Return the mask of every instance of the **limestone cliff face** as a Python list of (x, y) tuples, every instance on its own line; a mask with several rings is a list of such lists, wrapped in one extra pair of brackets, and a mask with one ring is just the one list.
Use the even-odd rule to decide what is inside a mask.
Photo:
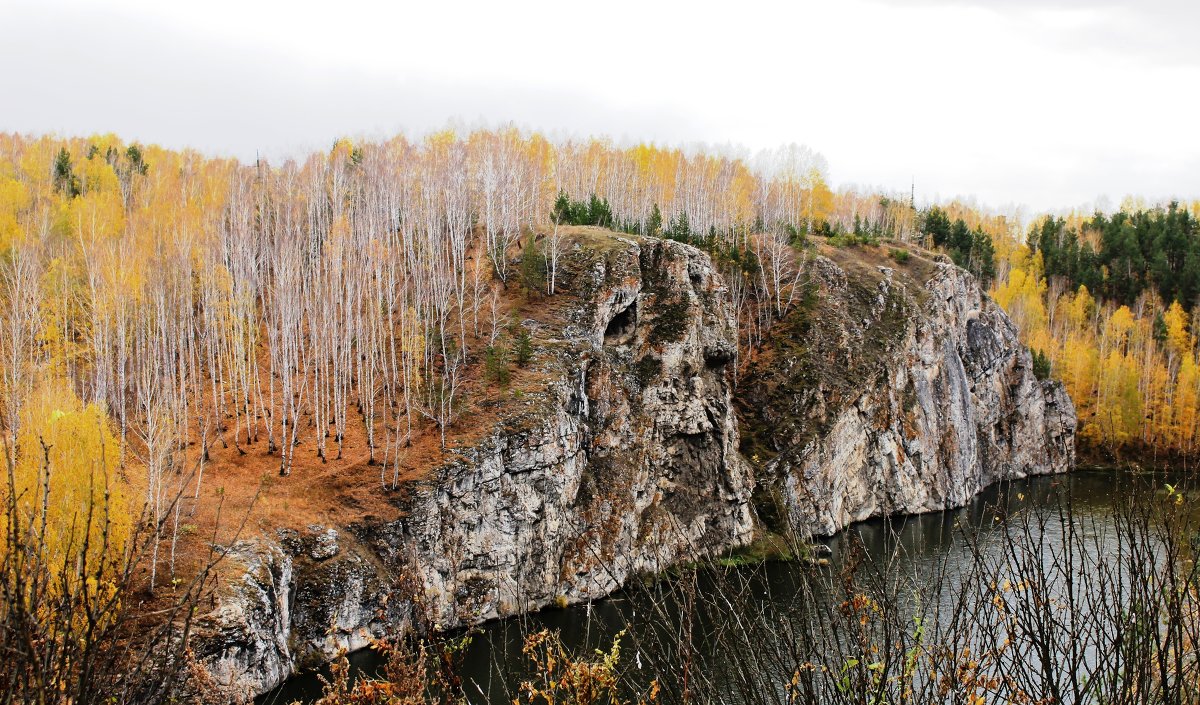
[(219, 605), (203, 619), (199, 638), (193, 640), (202, 671), (189, 686), (203, 694), (221, 696), (230, 701), (252, 698), (289, 676), (294, 665), (290, 652), (290, 592), (293, 581), (291, 557), (271, 541), (245, 541), (235, 545), (225, 554), (232, 571), (243, 571), (236, 584), (227, 587)]
[(411, 591), (401, 590), (404, 574), (388, 569), (366, 543), (330, 528), (312, 525), (302, 532), (287, 530), (236, 544), (227, 553), (223, 572), (235, 578), (221, 586), (218, 607), (198, 620), (193, 646), (198, 668), (191, 685), (195, 698), (216, 702), (244, 702), (274, 687), (301, 667), (315, 665), (341, 653), (366, 647), (378, 638), (408, 629), (412, 616)]
[(705, 254), (675, 242), (611, 240), (602, 251), (578, 254), (570, 287), (582, 295), (566, 340), (545, 336), (559, 352), (546, 393), (528, 403), (532, 411), (504, 421), (488, 439), (443, 468), (417, 491), (403, 532), (412, 539), (413, 564), (428, 595), (434, 623), (441, 628), (524, 612), (555, 602), (576, 602), (607, 595), (636, 573), (656, 573), (678, 563), (749, 541), (752, 532), (751, 475), (736, 450), (738, 441), (728, 366), (733, 359), (733, 320), (721, 283)]
[(962, 506), (987, 485), (1002, 479), (1061, 472), (1074, 466), (1076, 416), (1071, 402), (1060, 383), (1035, 378), (1030, 353), (1020, 344), (1013, 322), (981, 289), (975, 277), (939, 258), (926, 260), (914, 255), (906, 266), (857, 260), (842, 252), (839, 263), (821, 256), (812, 263), (808, 296), (774, 333), (767, 351), (751, 367), (740, 388), (747, 452), (759, 466), (759, 512), (777, 527), (803, 534), (829, 535), (857, 520), (898, 513), (917, 513)]
[(220, 699), (240, 699), (266, 691), (298, 668), (411, 628), (416, 623), (443, 629), (607, 595), (638, 573), (650, 573), (747, 543), (758, 528), (827, 535), (858, 519), (960, 506), (993, 480), (1068, 470), (1074, 463), (1075, 413), (1060, 384), (1038, 380), (1013, 325), (966, 271), (919, 253), (903, 266), (865, 251), (828, 249), (808, 265), (809, 284), (739, 381), (736, 410), (732, 381), (736, 333), (729, 296), (706, 254), (674, 242), (581, 229), (573, 233), (554, 313), (521, 322), (537, 340), (539, 385), (490, 403), (498, 422), (476, 443), (393, 496), (399, 517), (277, 533), (233, 546), (220, 602), (201, 622), (196, 647), (201, 683)]
[(748, 542), (754, 530), (751, 469), (737, 452), (738, 436), (731, 386), (735, 339), (733, 315), (722, 283), (706, 254), (685, 245), (648, 238), (636, 240), (586, 230), (579, 233), (563, 274), (565, 321), (525, 321), (542, 351), (536, 372), (548, 380), (544, 387), (503, 402), (499, 422), (485, 438), (398, 495), (401, 519), (280, 534), (239, 545), (230, 556), (241, 576), (225, 587), (219, 607), (202, 621), (197, 653), (209, 689), (220, 697), (237, 698), (264, 692), (299, 666), (407, 629), (416, 617), (442, 629), (608, 595), (636, 573), (652, 573)]

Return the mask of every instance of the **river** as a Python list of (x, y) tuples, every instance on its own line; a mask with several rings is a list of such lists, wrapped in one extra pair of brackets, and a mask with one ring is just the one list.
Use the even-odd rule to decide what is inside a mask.
[[(906, 585), (954, 584), (960, 567), (971, 564), (972, 545), (963, 539), (962, 527), (978, 527), (978, 551), (1004, 551), (998, 529), (1011, 512), (1047, 517), (1057, 514), (1068, 500), (1074, 525), (1098, 537), (1090, 551), (1117, 551), (1106, 536), (1116, 499), (1135, 495), (1166, 502), (1164, 487), (1183, 484), (1182, 474), (1139, 474), (1089, 468), (1067, 475), (1001, 483), (987, 489), (965, 508), (939, 513), (865, 521), (821, 542), (829, 551), (821, 567), (802, 561), (772, 561), (755, 565), (703, 569), (640, 584), (603, 600), (483, 625), (471, 633), (458, 667), (469, 703), (511, 703), (521, 680), (528, 677), (528, 658), (521, 652), (526, 634), (543, 629), (556, 630), (572, 653), (591, 653), (611, 646), (614, 635), (623, 630), (620, 668), (629, 681), (643, 686), (656, 676), (664, 687), (678, 690), (681, 670), (680, 662), (690, 659), (695, 665), (687, 669), (700, 689), (702, 678), (720, 701), (720, 682), (731, 683), (729, 702), (755, 701), (731, 689), (779, 689), (795, 668), (788, 639), (800, 615), (812, 612), (812, 604), (824, 604), (832, 615), (845, 595), (841, 585), (843, 571), (849, 560), (878, 567), (876, 578), (895, 579), (902, 594)], [(258, 701), (264, 703), (310, 702), (322, 692), (317, 672), (298, 674)], [(381, 659), (374, 651), (364, 650), (349, 656), (354, 674), (378, 672)], [(1063, 531), (1045, 528), (1039, 540), (1048, 557), (1062, 547)], [(777, 693), (762, 702), (784, 699)]]

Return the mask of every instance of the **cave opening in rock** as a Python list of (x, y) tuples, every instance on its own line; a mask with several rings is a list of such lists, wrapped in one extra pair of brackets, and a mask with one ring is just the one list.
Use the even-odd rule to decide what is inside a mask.
[(632, 341), (637, 323), (637, 310), (636, 300), (614, 316), (607, 325), (604, 335), (604, 344), (616, 346), (627, 345)]

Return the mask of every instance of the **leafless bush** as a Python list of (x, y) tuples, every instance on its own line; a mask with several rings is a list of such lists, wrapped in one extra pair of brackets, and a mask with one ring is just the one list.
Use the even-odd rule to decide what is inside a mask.
[(52, 497), (51, 468), (47, 460), (41, 469), (34, 502), (20, 496), (10, 454), (6, 452), (7, 484), (0, 488), (3, 534), (0, 567), (0, 703), (67, 703), (85, 705), (92, 703), (158, 703), (171, 701), (190, 662), (187, 644), (193, 617), (220, 555), (212, 550), (195, 577), (152, 595), (146, 589), (146, 562), (171, 515), (171, 500), (155, 524), (147, 512), (124, 541), (111, 533), (113, 508), (106, 489), (104, 504), (84, 503), (83, 513), (66, 536), (53, 545), (45, 539)]

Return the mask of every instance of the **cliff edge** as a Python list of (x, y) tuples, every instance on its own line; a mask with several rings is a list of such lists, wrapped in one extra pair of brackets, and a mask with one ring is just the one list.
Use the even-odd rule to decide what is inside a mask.
[(1030, 352), (1020, 343), (1015, 325), (972, 276), (940, 256), (914, 250), (901, 265), (872, 248), (823, 248), (811, 263), (805, 296), (773, 331), (762, 353), (748, 365), (738, 392), (744, 452), (756, 466), (758, 515), (776, 531), (828, 536), (853, 522), (876, 516), (926, 512), (962, 506), (986, 486), (1000, 480), (1063, 472), (1074, 467), (1076, 415), (1061, 383), (1035, 377)]
[(411, 628), (414, 623), (445, 629), (608, 595), (637, 574), (651, 574), (748, 543), (759, 528), (802, 535), (829, 534), (860, 518), (959, 507), (994, 480), (1065, 471), (1074, 463), (1075, 412), (1060, 383), (1038, 379), (1013, 324), (971, 275), (932, 254), (917, 252), (902, 266), (877, 250), (817, 247), (802, 296), (745, 368), (735, 393), (736, 321), (729, 293), (709, 257), (696, 248), (665, 240), (620, 235), (594, 228), (571, 228), (558, 293), (522, 323), (538, 349), (531, 383), (487, 404), (495, 421), (479, 440), (388, 495), (395, 516), (372, 516), (342, 525), (271, 531), (230, 547), (218, 604), (200, 620), (195, 645), (198, 689), (229, 701), (264, 693), (297, 669)]
[(299, 668), (407, 629), (416, 619), (438, 630), (606, 596), (637, 574), (651, 574), (750, 542), (754, 530), (751, 469), (739, 454), (731, 369), (735, 355), (735, 320), (724, 285), (707, 255), (687, 245), (659, 239), (627, 237), (588, 227), (571, 230), (560, 283), (563, 292), (545, 301), (546, 310), (519, 323), (532, 335), (538, 352), (533, 384), (491, 403), (498, 422), (480, 441), (393, 494), (399, 518), (296, 531), (283, 530), (234, 545), (219, 606), (201, 621), (196, 651), (205, 688), (219, 698), (235, 699), (265, 692)]

